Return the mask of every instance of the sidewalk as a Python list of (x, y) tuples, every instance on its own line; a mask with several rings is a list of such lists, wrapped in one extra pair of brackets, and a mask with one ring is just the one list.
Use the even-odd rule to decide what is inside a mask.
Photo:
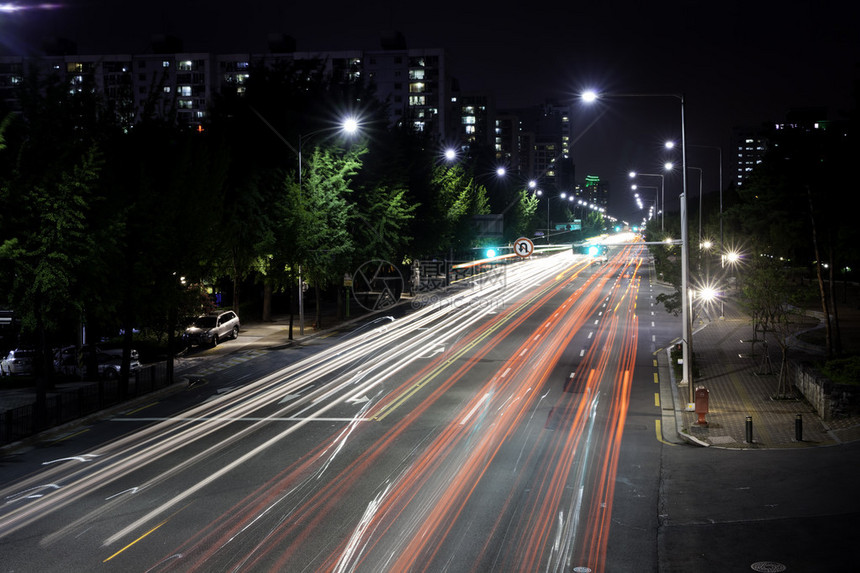
[[(337, 321), (334, 316), (324, 316), (323, 329), (314, 328), (313, 319), (307, 318), (301, 335), (298, 318), (294, 316), (293, 340), (289, 340), (289, 315), (284, 316), (274, 316), (272, 321), (251, 320), (242, 324), (239, 337), (235, 340), (225, 341), (215, 347), (207, 348), (201, 347), (187, 353), (183, 352), (174, 358), (175, 379), (178, 383), (161, 390), (167, 392), (174, 391), (213, 368), (217, 369), (221, 365), (243, 360), (252, 352), (301, 344), (314, 338), (323, 337), (334, 332), (337, 327), (350, 322), (350, 319)], [(36, 393), (34, 385), (9, 387), (4, 385), (0, 389), (0, 412), (34, 404)], [(49, 400), (63, 393), (73, 391), (82, 386), (94, 385), (94, 381), (79, 381), (70, 380), (57, 382), (46, 394)], [(352, 320), (361, 319), (353, 315)]]
[[(834, 445), (860, 439), (860, 416), (824, 422), (798, 392), (798, 399), (773, 400), (777, 390), (780, 361), (780, 350), (775, 343), (769, 344), (772, 374), (764, 374), (763, 346), (760, 341), (754, 347), (750, 342), (753, 332), (750, 320), (736, 304), (726, 302), (724, 319), (714, 316), (694, 325), (693, 348), (699, 368), (699, 375), (694, 380), (694, 387), (703, 386), (708, 389), (709, 407), (705, 427), (697, 424), (698, 416), (687, 408), (692, 401), (689, 386), (679, 386), (670, 367), (668, 351), (658, 352), (658, 363), (661, 386), (665, 395), (667, 383), (674, 398), (674, 410), (677, 433), (686, 441), (698, 445), (742, 449), (797, 448)], [(796, 440), (796, 425), (799, 414), (801, 422), (801, 441)], [(747, 416), (751, 420), (752, 442), (747, 441)]]

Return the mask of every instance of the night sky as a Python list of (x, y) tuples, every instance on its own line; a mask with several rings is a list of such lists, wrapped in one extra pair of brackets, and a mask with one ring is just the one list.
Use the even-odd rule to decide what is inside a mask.
[[(707, 0), (665, 0), (658, 3), (623, 0), (593, 0), (586, 2), (534, 2), (512, 7), (499, 2), (370, 3), (229, 1), (223, 0), (153, 0), (137, 3), (114, 0), (70, 0), (53, 9), (0, 13), (0, 54), (26, 54), (38, 49), (45, 37), (58, 36), (77, 41), (79, 53), (146, 53), (153, 33), (167, 33), (182, 38), (186, 51), (264, 52), (269, 33), (284, 33), (296, 38), (298, 50), (378, 49), (381, 33), (394, 29), (403, 33), (410, 48), (445, 48), (453, 72), (464, 91), (489, 91), (495, 94), (499, 108), (534, 105), (549, 99), (576, 101), (580, 91), (589, 87), (617, 93), (685, 94), (688, 144), (723, 147), (724, 185), (730, 180), (732, 128), (783, 120), (789, 108), (827, 106), (829, 119), (842, 119), (853, 107), (853, 85), (860, 74), (860, 15), (854, 2), (842, 0)], [(670, 155), (661, 148), (663, 139), (679, 136), (679, 100), (670, 98), (621, 98), (588, 108), (575, 105), (575, 160), (578, 180), (592, 173), (611, 182), (617, 215), (630, 216), (633, 206), (627, 195), (629, 169), (655, 173)], [(705, 192), (717, 189), (717, 150), (688, 148), (688, 164), (704, 169)], [(680, 191), (680, 177), (667, 178), (667, 206)], [(698, 189), (697, 172), (689, 172), (690, 185)], [(659, 179), (651, 178), (643, 184), (659, 184)]]

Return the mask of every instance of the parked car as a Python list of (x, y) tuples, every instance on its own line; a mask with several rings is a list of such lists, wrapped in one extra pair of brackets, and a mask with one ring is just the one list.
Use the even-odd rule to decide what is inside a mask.
[(237, 339), (240, 328), (240, 321), (238, 316), (232, 309), (198, 317), (184, 332), (183, 338), (188, 345), (216, 345), (226, 338)]
[(6, 376), (17, 375), (32, 375), (34, 372), (34, 366), (35, 350), (31, 348), (18, 348), (10, 351), (0, 362), (0, 375)]
[[(106, 347), (99, 345), (85, 345), (80, 348), (80, 353), (81, 357), (85, 357), (91, 353), (104, 354), (108, 354), (122, 358), (123, 348)], [(54, 350), (54, 357), (55, 365), (59, 362), (65, 362), (72, 358), (77, 359), (78, 348), (74, 345), (69, 345)], [(133, 361), (139, 361), (139, 354), (137, 350), (133, 348), (130, 351), (130, 359)]]
[[(122, 349), (102, 349), (101, 347), (88, 345), (81, 348), (80, 354), (75, 346), (67, 346), (56, 351), (54, 357), (54, 365), (55, 371), (64, 375), (76, 378), (82, 378), (86, 375), (88, 361), (94, 355), (99, 377), (110, 379), (119, 377), (122, 363)], [(129, 372), (133, 373), (140, 368), (137, 351), (132, 349), (130, 355)]]

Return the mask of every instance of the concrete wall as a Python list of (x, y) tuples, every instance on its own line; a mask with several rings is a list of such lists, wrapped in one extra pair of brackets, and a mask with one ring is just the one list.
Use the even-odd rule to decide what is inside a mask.
[(835, 384), (807, 363), (791, 362), (789, 374), (794, 385), (814, 408), (820, 417), (825, 421), (844, 416), (860, 411), (860, 387), (851, 385)]

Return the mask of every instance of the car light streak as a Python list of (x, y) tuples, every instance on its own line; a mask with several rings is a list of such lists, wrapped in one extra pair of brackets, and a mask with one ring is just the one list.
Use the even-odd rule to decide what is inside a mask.
[[(385, 440), (381, 440), (372, 450), (367, 459), (361, 459), (361, 465), (364, 466), (373, 463), (373, 457), (379, 455), (379, 452), (384, 452), (387, 448), (384, 441), (396, 439), (398, 433), (401, 427), (407, 427), (427, 406), (422, 404), (414, 412), (407, 415), (401, 423), (390, 432)], [(343, 477), (333, 480), (339, 490), (347, 487), (354, 481), (355, 477), (347, 477), (355, 474), (358, 468), (350, 467), (342, 473)], [(306, 503), (320, 504), (325, 499), (331, 499), (331, 497), (337, 497), (339, 494), (328, 489), (315, 496)], [(430, 365), (416, 375), (418, 377), (428, 374), (432, 374), (434, 365)], [(448, 382), (452, 383), (466, 371), (461, 368)], [(224, 542), (212, 541), (207, 543), (207, 546), (216, 547), (221, 547)], [(445, 388), (441, 387), (434, 392), (434, 396), (440, 396), (444, 394)], [(411, 381), (407, 381), (403, 387), (408, 387), (415, 383)], [(494, 319), (493, 324), (499, 324), (500, 319)], [(318, 510), (315, 510), (314, 515), (320, 514)], [(312, 511), (309, 509), (301, 512), (302, 513)], [(306, 531), (310, 531), (311, 527), (306, 527)], [(307, 521), (303, 525), (308, 526)], [(311, 504), (307, 507), (314, 507)], [(303, 532), (300, 537), (305, 535)], [(273, 543), (277, 542), (273, 539)]]
[[(225, 394), (217, 399), (191, 410), (188, 416), (164, 421), (125, 439), (116, 441), (104, 452), (96, 455), (104, 456), (101, 466), (110, 468), (90, 476), (85, 483), (74, 487), (67, 487), (61, 495), (47, 496), (40, 499), (50, 502), (0, 519), (0, 536), (7, 534), (55, 509), (62, 507), (87, 490), (107, 484), (135, 469), (141, 463), (150, 463), (182, 446), (205, 437), (218, 429), (214, 422), (220, 418), (214, 413), (220, 410), (232, 409), (230, 420), (248, 420), (239, 409), (248, 412), (273, 400), (272, 391), (286, 395), (293, 393), (308, 381), (299, 377), (312, 368), (316, 368), (315, 380), (352, 361), (357, 353), (345, 350), (355, 344), (347, 343), (344, 348), (338, 348), (322, 354), (335, 359), (320, 361), (320, 355), (306, 359), (263, 378), (245, 387), (238, 397), (233, 393)], [(419, 311), (411, 321), (418, 326), (437, 320), (430, 312), (423, 313)], [(386, 342), (383, 334), (372, 341), (363, 343), (363, 351), (380, 347)], [(194, 461), (204, 459), (210, 452), (206, 451), (205, 455), (195, 457), (187, 463), (177, 467), (163, 478), (187, 468)], [(67, 474), (68, 481), (82, 478), (85, 474)], [(164, 436), (169, 431), (174, 433), (174, 440), (165, 440)], [(128, 447), (138, 448), (138, 452), (130, 458)], [(301, 380), (284, 384), (285, 377)], [(469, 321), (457, 321), (465, 328)], [(211, 422), (202, 427), (200, 421)], [(233, 441), (245, 432), (241, 432), (234, 437)]]
[[(218, 519), (214, 519), (155, 565), (160, 570), (292, 570), (302, 567), (328, 571), (381, 570), (486, 569), (488, 565), (515, 570), (566, 571), (576, 564), (604, 570), (621, 443), (636, 359), (636, 302), (642, 258), (631, 256), (638, 248), (628, 248), (594, 272), (586, 259), (572, 264), (569, 256), (548, 257), (505, 268), (506, 279), (457, 293), (459, 305), (429, 305), (358, 337), (350, 338), (169, 419), (152, 419), (153, 425), (87, 453), (48, 462), (43, 471), (1, 492), (9, 509), (0, 516), (0, 538), (87, 496), (100, 495), (103, 501), (41, 539), (46, 547), (106, 516), (120, 523), (101, 538), (104, 547), (124, 545), (104, 561), (112, 560), (165, 525), (178, 510), (206, 497), (206, 488), (317, 421), (338, 424), (309, 451), (251, 489)], [(338, 538), (326, 539), (312, 565), (297, 562), (304, 544), (319, 539), (328, 520), (345, 515)], [(410, 447), (377, 485), (362, 482), (372, 468), (384, 466), (403, 443)], [(482, 546), (465, 544), (464, 527), (491, 522)], [(442, 401), (452, 405), (441, 422), (437, 410), (428, 430), (428, 412)], [(176, 459), (132, 482), (135, 472), (160, 460)], [(510, 341), (518, 341), (501, 360), (487, 353)], [(489, 296), (498, 297), (497, 315), (476, 303)], [(237, 457), (225, 458), (240, 440), (253, 436)], [(196, 482), (188, 487), (175, 478), (194, 469)], [(343, 499), (357, 499), (355, 511), (340, 507)], [(358, 442), (363, 451), (347, 453), (346, 446)], [(490, 495), (480, 487), (491, 480), (495, 485)]]

